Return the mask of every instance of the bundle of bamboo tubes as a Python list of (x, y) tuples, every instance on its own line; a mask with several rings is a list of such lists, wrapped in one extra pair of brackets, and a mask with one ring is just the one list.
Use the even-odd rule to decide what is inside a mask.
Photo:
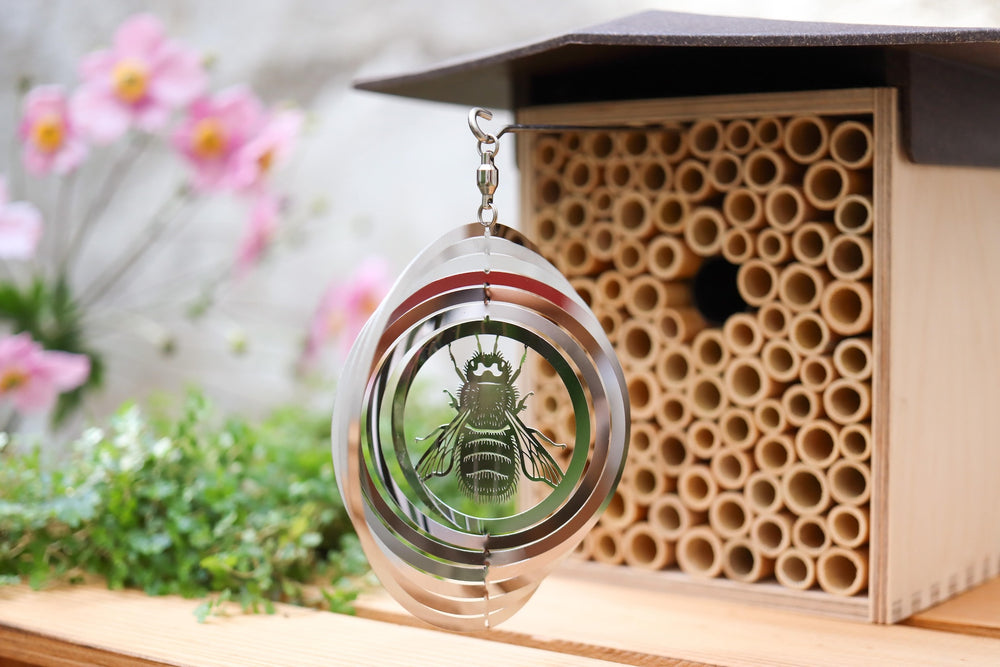
[[(871, 416), (873, 367), (872, 133), (870, 117), (800, 116), (729, 119), (704, 118), (661, 124), (653, 130), (561, 132), (529, 138), (528, 233), (591, 305), (623, 363), (631, 396), (632, 440), (623, 479), (605, 514), (577, 552), (580, 557), (605, 563), (654, 570), (677, 568), (696, 578), (723, 577), (743, 582), (771, 580), (796, 590), (816, 588), (837, 596), (866, 595), (871, 486)], [(573, 443), (575, 423), (568, 397), (553, 369), (543, 362), (534, 372), (533, 424), (559, 443)], [(692, 289), (701, 271), (721, 257), (734, 266), (735, 288), (745, 304), (718, 321)], [(558, 455), (563, 466), (570, 460), (572, 446)]]

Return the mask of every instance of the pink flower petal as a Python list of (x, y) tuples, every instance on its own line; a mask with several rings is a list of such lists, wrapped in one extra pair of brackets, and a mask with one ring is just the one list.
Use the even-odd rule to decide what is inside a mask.
[(81, 130), (87, 134), (94, 142), (101, 144), (107, 144), (122, 136), (128, 129), (130, 120), (128, 111), (109, 96), (98, 89), (85, 85), (78, 90), (71, 100), (71, 108), (73, 117)]
[(148, 58), (160, 48), (165, 38), (164, 26), (158, 18), (150, 14), (138, 14), (127, 19), (120, 25), (115, 34), (114, 41), (114, 51), (121, 56), (138, 56)]
[(58, 391), (70, 391), (82, 385), (90, 375), (90, 359), (85, 355), (56, 351), (44, 351), (42, 364), (46, 378)]
[(277, 228), (278, 218), (280, 207), (280, 201), (278, 197), (272, 194), (264, 194), (256, 199), (252, 207), (250, 219), (238, 250), (236, 266), (237, 275), (241, 277), (256, 265), (270, 244)]
[(203, 93), (207, 86), (208, 78), (197, 54), (173, 44), (166, 44), (163, 49), (160, 60), (151, 74), (150, 90), (153, 97), (172, 107), (184, 106)]
[(42, 218), (37, 208), (26, 202), (14, 202), (0, 207), (0, 258), (9, 259), (30, 259), (34, 254), (42, 233)]
[(112, 84), (112, 72), (117, 59), (114, 53), (108, 50), (99, 50), (85, 55), (81, 61), (78, 69), (81, 78), (88, 87), (95, 87), (109, 92)]
[(0, 384), (7, 388), (0, 390), (0, 398), (9, 398), (20, 412), (28, 412), (47, 409), (53, 405), (59, 393), (77, 388), (85, 382), (90, 373), (90, 363), (87, 356), (56, 351), (46, 351), (27, 334), (23, 333), (0, 339), (0, 378), (9, 382)]

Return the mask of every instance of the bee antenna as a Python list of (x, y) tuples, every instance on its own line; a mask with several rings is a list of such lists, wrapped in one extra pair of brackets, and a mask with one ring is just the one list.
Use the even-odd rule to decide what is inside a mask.
[(499, 340), (499, 335), (497, 335), (495, 339), (494, 347), (492, 352), (495, 354), (497, 353)]
[(478, 351), (481, 356), (483, 352), (480, 339), (478, 334), (475, 335)]
[(466, 377), (462, 373), (458, 365), (454, 355), (451, 348), (451, 344), (449, 344), (448, 349), (449, 355), (453, 363), (453, 366), (460, 379), (464, 382), (466, 381)]
[(528, 347), (525, 343), (522, 356), (517, 370), (511, 378), (512, 383), (519, 375), (522, 369), (526, 359)]

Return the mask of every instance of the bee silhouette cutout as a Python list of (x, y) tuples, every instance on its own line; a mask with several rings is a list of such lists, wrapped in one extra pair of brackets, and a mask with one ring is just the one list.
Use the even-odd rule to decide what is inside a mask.
[(541, 440), (555, 447), (566, 447), (554, 442), (536, 429), (525, 425), (518, 415), (526, 409), (526, 402), (532, 392), (519, 399), (519, 392), (514, 383), (520, 374), (527, 355), (527, 345), (516, 371), (497, 349), (498, 337), (492, 352), (484, 352), (477, 335), (477, 351), (469, 359), (461, 371), (449, 344), (448, 351), (454, 368), (462, 382), (457, 398), (446, 390), (456, 415), (451, 422), (440, 426), (417, 442), (434, 439), (417, 463), (416, 470), (422, 481), (455, 472), (462, 492), (477, 502), (504, 502), (515, 494), (522, 471), (529, 480), (543, 482), (554, 488), (563, 479), (563, 472), (542, 445)]

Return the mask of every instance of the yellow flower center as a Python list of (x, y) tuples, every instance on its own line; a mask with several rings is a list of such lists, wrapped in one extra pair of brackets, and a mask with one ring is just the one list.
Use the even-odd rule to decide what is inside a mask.
[(32, 139), (35, 145), (42, 151), (51, 153), (57, 150), (62, 145), (64, 137), (64, 124), (62, 119), (58, 114), (52, 113), (48, 113), (43, 115), (37, 120), (32, 128)]
[(271, 149), (258, 156), (257, 163), (261, 173), (267, 173), (270, 169), (274, 160), (274, 153)]
[(136, 60), (127, 58), (118, 62), (114, 67), (112, 73), (112, 81), (115, 92), (121, 99), (129, 103), (134, 103), (141, 99), (147, 91), (149, 78), (148, 71), (144, 64)]
[(220, 156), (226, 148), (226, 138), (222, 124), (215, 118), (205, 118), (197, 123), (193, 132), (193, 150), (199, 157), (208, 159)]
[(9, 369), (0, 376), (0, 393), (5, 393), (14, 390), (23, 385), (28, 381), (28, 375), (19, 369)]
[(374, 294), (370, 292), (364, 294), (363, 298), (360, 305), (361, 312), (367, 317), (370, 317), (377, 309), (380, 304), (380, 299)]

